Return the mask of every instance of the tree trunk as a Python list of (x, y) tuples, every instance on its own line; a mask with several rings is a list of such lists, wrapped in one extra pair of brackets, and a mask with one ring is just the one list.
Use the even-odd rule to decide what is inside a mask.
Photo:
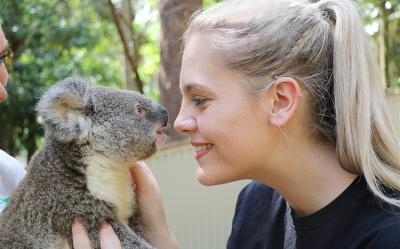
[[(129, 0), (123, 0), (122, 2), (121, 15), (125, 21), (125, 22), (122, 23), (121, 27), (122, 33), (123, 31), (124, 36), (133, 38), (134, 36), (132, 26), (132, 24), (134, 20), (134, 15), (133, 11), (132, 4)], [(133, 72), (132, 67), (129, 59), (129, 55), (125, 53), (124, 57), (125, 59), (125, 83), (126, 89), (138, 91), (140, 91), (135, 81), (134, 70)], [(130, 54), (134, 53), (134, 49), (132, 48), (132, 44), (128, 44), (129, 54)]]
[(160, 103), (166, 107), (169, 113), (170, 124), (166, 132), (169, 138), (168, 142), (178, 141), (179, 140), (185, 138), (185, 136), (176, 132), (173, 128), (173, 124), (178, 114), (180, 107), (182, 97), (179, 88), (181, 62), (182, 36), (187, 26), (190, 16), (196, 11), (202, 7), (202, 0), (160, 0), (161, 39), (161, 52), (159, 78), (160, 94)]
[(387, 87), (391, 84), (389, 84), (390, 79), (389, 74), (389, 55), (390, 51), (389, 46), (389, 11), (385, 6), (387, 1), (379, 1), (380, 18), (379, 41), (379, 57), (380, 65), (384, 80), (385, 84), (385, 87)]
[[(400, 56), (399, 54), (395, 55), (391, 54), (391, 59), (394, 64), (394, 69), (392, 73), (395, 75), (399, 76), (398, 78), (397, 76), (397, 81), (393, 83), (396, 85), (396, 82), (400, 88), (400, 78), (399, 80), (400, 74)], [(397, 25), (396, 25), (393, 37), (393, 41), (392, 46), (398, 46), (396, 47), (400, 48), (400, 19), (398, 22), (397, 20)], [(399, 4), (400, 6), (400, 3)]]

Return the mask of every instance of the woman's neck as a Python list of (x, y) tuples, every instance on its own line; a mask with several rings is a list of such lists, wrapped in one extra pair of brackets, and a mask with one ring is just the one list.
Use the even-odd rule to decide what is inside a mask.
[(256, 179), (272, 187), (281, 194), (294, 210), (297, 216), (303, 216), (311, 214), (321, 209), (326, 206), (340, 195), (354, 180), (358, 176), (345, 171), (340, 165), (336, 153), (334, 149), (329, 149), (320, 145), (316, 146), (303, 144), (293, 148), (289, 156), (282, 156), (282, 161), (276, 166), (277, 171), (272, 179), (271, 174), (264, 172), (265, 178)]

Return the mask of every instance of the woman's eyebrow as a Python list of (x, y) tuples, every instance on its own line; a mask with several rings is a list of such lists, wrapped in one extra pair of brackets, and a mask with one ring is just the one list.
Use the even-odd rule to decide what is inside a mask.
[(184, 84), (182, 91), (184, 94), (188, 94), (194, 91), (197, 91), (206, 93), (210, 93), (213, 91), (207, 87), (197, 83), (192, 83), (192, 82), (190, 83)]

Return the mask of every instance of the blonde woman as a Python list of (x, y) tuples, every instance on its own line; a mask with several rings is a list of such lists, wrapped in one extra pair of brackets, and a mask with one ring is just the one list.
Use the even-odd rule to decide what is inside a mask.
[[(227, 248), (346, 249), (400, 248), (400, 198), (400, 148), (385, 107), (383, 85), (356, 8), (350, 0), (303, 1), (299, 0), (232, 0), (223, 2), (194, 16), (184, 36), (184, 47), (180, 86), (183, 94), (182, 107), (174, 125), (177, 130), (189, 135), (196, 152), (195, 157), (198, 162), (197, 178), (203, 185), (216, 185), (244, 179), (256, 180), (241, 191)], [(168, 228), (156, 185), (145, 165), (135, 169), (134, 176), (141, 175), (143, 179), (138, 183), (140, 203), (147, 229), (146, 236), (157, 248), (178, 248), (177, 244)], [(101, 236), (105, 241), (112, 236)], [(167, 243), (159, 243), (160, 237)]]

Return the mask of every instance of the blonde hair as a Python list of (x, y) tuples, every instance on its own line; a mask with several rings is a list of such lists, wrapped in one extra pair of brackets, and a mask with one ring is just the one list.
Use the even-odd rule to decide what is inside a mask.
[(297, 79), (310, 95), (310, 113), (317, 113), (311, 118), (312, 128), (317, 137), (328, 144), (335, 146), (339, 161), (342, 167), (349, 172), (363, 175), (371, 191), (382, 200), (396, 206), (400, 206), (400, 200), (390, 195), (390, 190), (400, 191), (400, 144), (395, 136), (395, 132), (390, 120), (384, 98), (384, 84), (368, 43), (358, 11), (350, 0), (326, 0), (316, 1), (294, 0), (271, 1), (259, 0), (230, 0), (195, 14), (184, 36), (186, 42), (191, 34), (197, 32), (208, 33), (215, 49), (222, 52), (223, 60), (229, 67), (242, 73), (253, 90), (257, 91), (268, 88), (274, 78), (284, 75), (288, 75)]

